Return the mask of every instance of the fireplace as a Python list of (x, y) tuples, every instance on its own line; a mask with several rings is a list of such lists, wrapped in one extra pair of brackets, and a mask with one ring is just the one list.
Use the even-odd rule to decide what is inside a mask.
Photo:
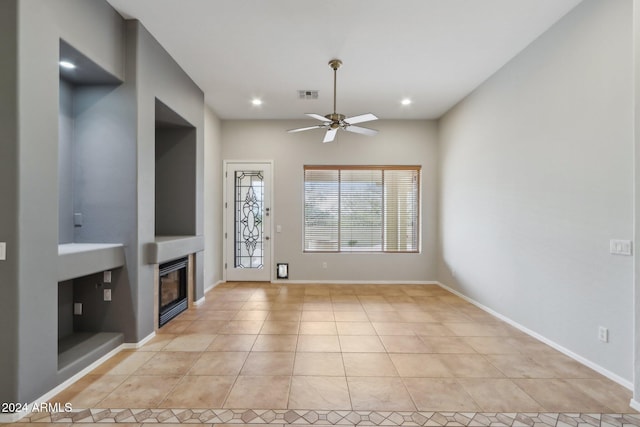
[(187, 277), (188, 257), (183, 258), (164, 263), (159, 265), (159, 326), (161, 327), (182, 312), (187, 309), (188, 305), (187, 290)]

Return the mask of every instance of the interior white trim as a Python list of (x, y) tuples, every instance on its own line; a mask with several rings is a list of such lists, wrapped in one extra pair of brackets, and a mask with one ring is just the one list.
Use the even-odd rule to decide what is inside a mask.
[[(124, 343), (120, 345), (68, 379), (38, 398), (28, 404), (28, 408), (33, 408), (33, 406), (47, 401), (83, 377), (103, 363), (123, 350), (128, 349), (137, 349), (141, 347), (154, 337), (157, 333), (153, 332), (136, 343)], [(17, 413), (0, 413), (0, 423), (12, 423), (18, 421), (31, 413), (31, 409), (28, 411), (24, 411)]]
[(640, 411), (640, 402), (639, 402), (632, 398), (629, 404), (631, 408), (635, 410)]
[(122, 349), (137, 349), (141, 347), (157, 335), (155, 331), (145, 337), (141, 340), (135, 343), (125, 343), (121, 345)]
[[(204, 293), (206, 297), (206, 293), (213, 289), (219, 285), (223, 283), (226, 283), (222, 280), (218, 280), (218, 281), (210, 285), (204, 289)], [(200, 301), (204, 299), (204, 297), (199, 300), (198, 300), (197, 304), (200, 304)]]
[(22, 411), (18, 413), (0, 413), (0, 423), (12, 423), (17, 421), (30, 414), (34, 405), (38, 405), (49, 400), (72, 384), (77, 381), (96, 368), (101, 364), (118, 353), (125, 348), (125, 344), (120, 345), (68, 379), (28, 404), (29, 411)]
[(403, 285), (401, 284), (412, 285), (440, 285), (440, 283), (436, 281), (385, 281), (363, 280), (321, 280), (323, 279), (315, 280), (293, 280), (287, 279), (277, 280), (271, 280), (271, 283), (286, 284), (286, 283), (295, 284), (355, 284), (359, 285), (374, 284)]
[[(437, 283), (444, 289), (456, 295), (486, 312), (494, 316), (534, 338), (544, 343), (582, 364), (590, 368), (630, 390), (634, 390), (632, 382), (625, 379), (597, 364), (577, 354), (555, 342), (535, 332), (507, 317), (478, 302), (456, 290), (442, 283)], [(640, 410), (640, 406), (636, 409)]]

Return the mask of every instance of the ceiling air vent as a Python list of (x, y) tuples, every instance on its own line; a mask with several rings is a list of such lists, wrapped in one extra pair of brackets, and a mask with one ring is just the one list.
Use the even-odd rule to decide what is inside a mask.
[(300, 90), (298, 91), (299, 95), (299, 99), (312, 100), (314, 100), (318, 99), (318, 90)]

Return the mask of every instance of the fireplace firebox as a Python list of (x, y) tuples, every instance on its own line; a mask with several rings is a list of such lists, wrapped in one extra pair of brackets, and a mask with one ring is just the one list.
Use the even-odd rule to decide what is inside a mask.
[(159, 265), (159, 326), (161, 327), (182, 312), (188, 308), (187, 289), (187, 274), (188, 258), (183, 258), (164, 263)]

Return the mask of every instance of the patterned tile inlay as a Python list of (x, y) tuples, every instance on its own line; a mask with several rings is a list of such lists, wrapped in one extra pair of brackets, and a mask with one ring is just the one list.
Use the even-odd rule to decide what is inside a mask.
[(86, 409), (69, 412), (41, 413), (33, 413), (19, 421), (19, 423), (174, 423), (197, 424), (250, 424), (258, 426), (268, 424), (286, 425), (341, 426), (477, 426), (549, 427), (640, 427), (640, 414), (554, 413), (488, 413), (460, 412), (342, 411), (319, 410), (228, 409)]

